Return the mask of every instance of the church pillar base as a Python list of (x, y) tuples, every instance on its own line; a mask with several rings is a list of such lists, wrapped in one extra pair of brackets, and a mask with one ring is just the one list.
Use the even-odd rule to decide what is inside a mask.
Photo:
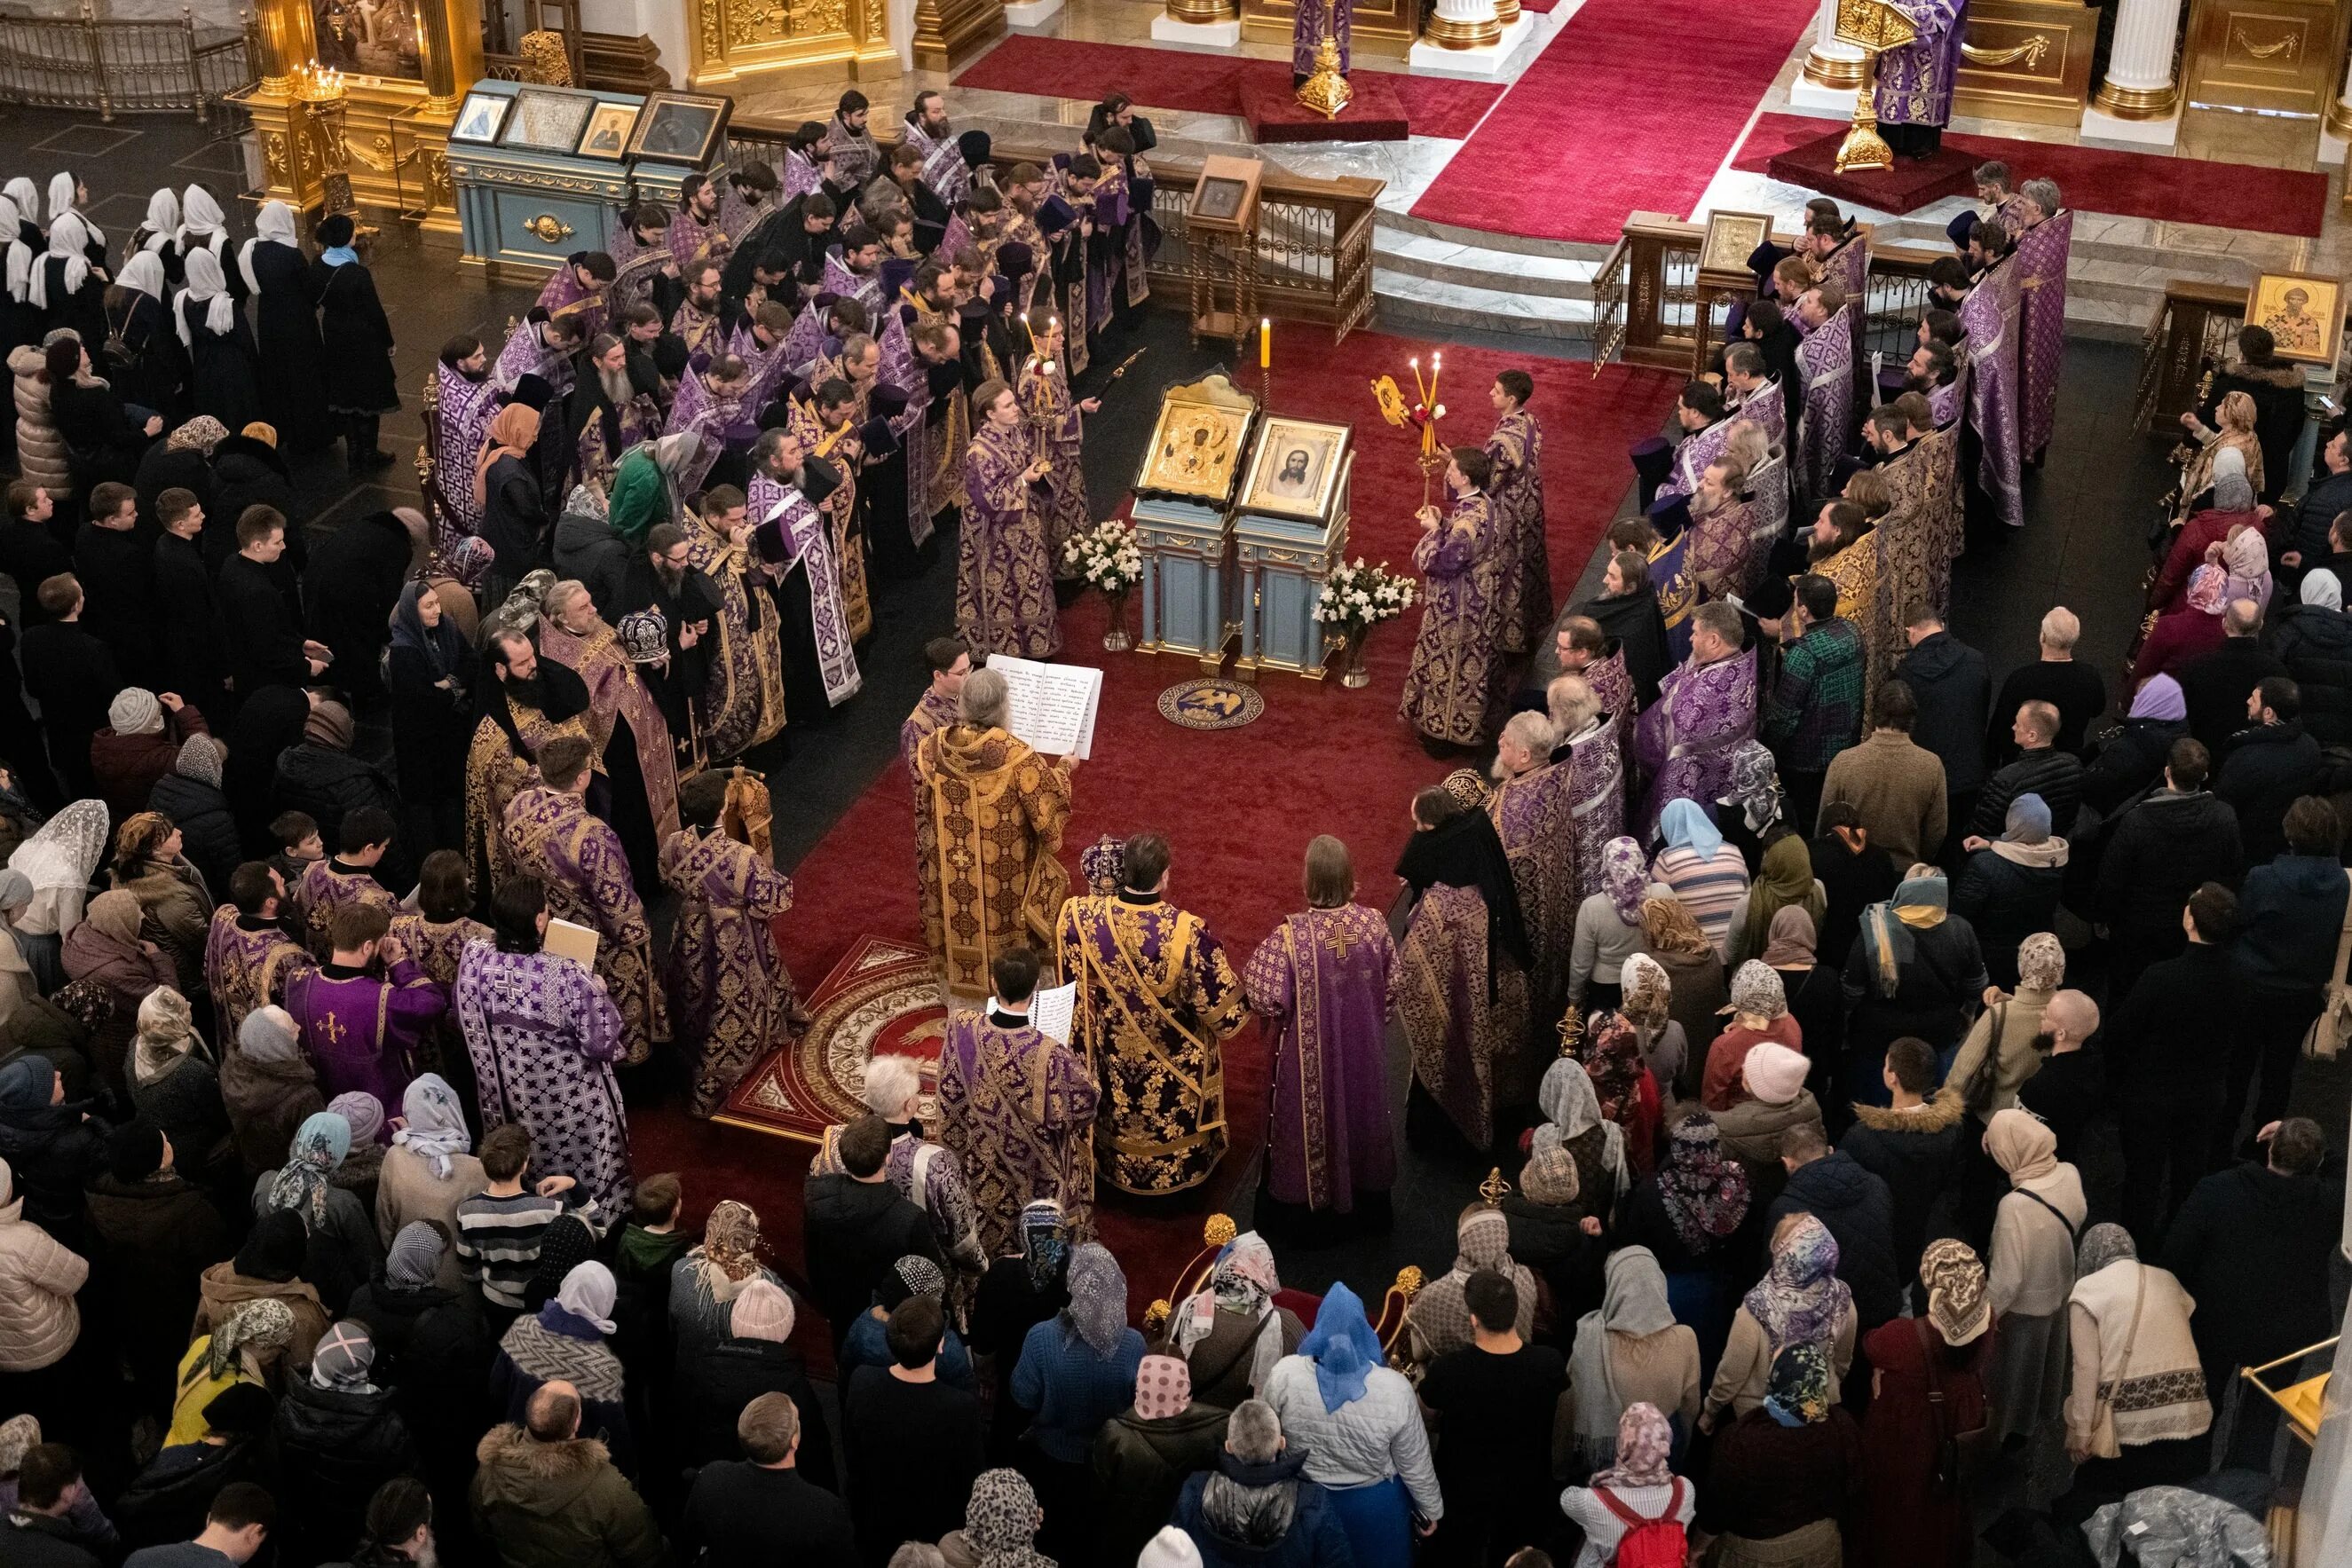
[(1009, 0), (1003, 9), (1008, 26), (1022, 27), (1038, 26), (1064, 10), (1064, 0)]
[(1496, 40), (1492, 44), (1468, 47), (1447, 47), (1432, 42), (1425, 37), (1412, 44), (1406, 57), (1411, 74), (1488, 80), (1501, 75), (1509, 57), (1532, 33), (1536, 19), (1535, 14), (1522, 11), (1516, 19), (1501, 27)]
[(2177, 113), (2159, 119), (2120, 119), (2094, 105), (2084, 110), (2080, 130), (2081, 135), (2086, 139), (2154, 146), (2169, 147), (2177, 144), (2180, 123)]
[(1154, 41), (1192, 46), (1204, 48), (1229, 49), (1236, 47), (1241, 39), (1242, 23), (1238, 16), (1229, 20), (1206, 23), (1195, 23), (1178, 20), (1163, 12), (1153, 18), (1150, 33)]

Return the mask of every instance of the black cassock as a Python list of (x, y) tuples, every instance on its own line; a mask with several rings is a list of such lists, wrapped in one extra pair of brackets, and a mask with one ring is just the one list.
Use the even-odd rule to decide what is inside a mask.
[(250, 263), (255, 283), (254, 335), (260, 356), (269, 371), (259, 385), (261, 415), (278, 430), (279, 448), (296, 455), (324, 448), (335, 434), (328, 418), (324, 374), (325, 354), (318, 321), (319, 288), (310, 261), (298, 247), (259, 239), (251, 247)]

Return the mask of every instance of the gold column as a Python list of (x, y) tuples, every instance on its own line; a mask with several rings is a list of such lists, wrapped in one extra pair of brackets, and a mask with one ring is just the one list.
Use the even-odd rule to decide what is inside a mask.
[(1172, 20), (1189, 25), (1212, 25), (1237, 21), (1240, 16), (1240, 0), (1166, 0), (1165, 14)]
[(292, 72), (317, 57), (312, 8), (305, 0), (257, 0), (254, 20), (262, 57), (257, 62), (261, 92), (283, 98), (289, 91)]
[(455, 113), (466, 91), (482, 76), (479, 10), (474, 0), (425, 0), (419, 10), (420, 44), (427, 106)]

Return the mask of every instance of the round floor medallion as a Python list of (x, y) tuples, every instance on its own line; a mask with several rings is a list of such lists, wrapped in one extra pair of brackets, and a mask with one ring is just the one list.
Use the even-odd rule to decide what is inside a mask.
[(1162, 716), (1183, 727), (1201, 730), (1220, 730), (1242, 727), (1256, 720), (1265, 711), (1265, 699), (1254, 686), (1208, 676), (1181, 683), (1163, 691), (1157, 702)]

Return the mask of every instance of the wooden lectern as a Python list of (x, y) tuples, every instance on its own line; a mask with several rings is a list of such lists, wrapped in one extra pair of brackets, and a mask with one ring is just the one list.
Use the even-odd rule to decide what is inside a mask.
[(1878, 56), (1883, 50), (1906, 47), (1916, 39), (1917, 32), (1911, 21), (1885, 0), (1839, 0), (1834, 35), (1841, 41), (1858, 46), (1865, 51), (1851, 127), (1835, 158), (1835, 172), (1842, 173), (1857, 169), (1882, 169), (1893, 167), (1893, 152), (1878, 131), (1874, 104)]

